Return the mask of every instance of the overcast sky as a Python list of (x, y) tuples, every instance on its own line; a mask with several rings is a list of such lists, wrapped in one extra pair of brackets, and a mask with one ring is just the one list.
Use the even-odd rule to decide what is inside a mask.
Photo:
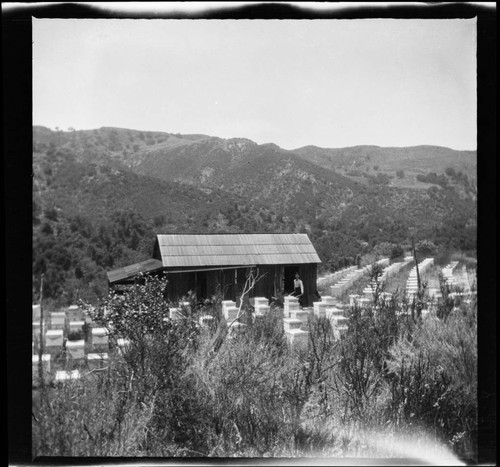
[(476, 20), (399, 20), (381, 19), (359, 20), (139, 20), (33, 19), (33, 124), (51, 127), (87, 129), (109, 126), (176, 133), (201, 133), (225, 138), (245, 137), (260, 143), (273, 142), (288, 150), (311, 144), (323, 147), (342, 147), (369, 144), (384, 146), (440, 145), (458, 149), (476, 149)]

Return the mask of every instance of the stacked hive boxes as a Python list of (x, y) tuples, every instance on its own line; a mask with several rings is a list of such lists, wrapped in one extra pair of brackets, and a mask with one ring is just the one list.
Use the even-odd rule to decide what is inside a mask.
[(357, 268), (357, 266), (349, 266), (351, 267), (344, 268), (318, 280), (317, 284), (319, 288), (320, 287), (324, 285), (324, 284), (333, 283), (340, 281), (340, 279), (349, 273), (355, 271)]
[(287, 333), (292, 330), (295, 329), (301, 329), (303, 324), (304, 323), (300, 320), (295, 318), (284, 318), (283, 320), (283, 324), (285, 333)]
[(293, 347), (303, 347), (301, 348), (307, 347), (308, 343), (309, 336), (309, 332), (299, 328), (294, 328), (289, 330), (289, 331), (285, 333), (287, 340), (288, 344)]
[(56, 372), (55, 379), (56, 383), (62, 383), (69, 380), (78, 380), (81, 376), (79, 371), (80, 370), (76, 369), (72, 371), (70, 371), (60, 370)]
[(327, 310), (327, 316), (332, 324), (332, 326), (335, 338), (339, 339), (338, 338), (347, 332), (348, 326), (348, 318), (344, 316), (344, 312), (341, 308), (333, 307)]
[(228, 329), (228, 338), (231, 339), (237, 337), (238, 333), (245, 329), (246, 325), (237, 321), (231, 323)]
[(171, 307), (169, 310), (169, 316), (172, 321), (177, 321), (181, 320), (184, 316), (180, 308), (175, 307)]
[(355, 306), (357, 302), (361, 297), (359, 294), (352, 294), (350, 295), (349, 296), (349, 306), (353, 307), (354, 306)]
[(63, 330), (65, 327), (66, 320), (66, 316), (65, 312), (54, 312), (50, 313), (50, 325), (52, 330), (58, 329)]
[(337, 305), (337, 299), (331, 296), (326, 295), (321, 298), (321, 302), (319, 303), (323, 303), (327, 305), (328, 306), (333, 306)]
[(69, 322), (74, 321), (78, 321), (85, 320), (85, 316), (84, 314), (77, 305), (72, 305), (70, 306), (69, 306), (65, 313), (67, 318)]
[(106, 353), (90, 353), (88, 354), (87, 355), (87, 361), (88, 367), (91, 371), (92, 370), (105, 367), (104, 366), (108, 360), (108, 354)]
[(393, 294), (389, 292), (382, 292), (380, 295), (379, 299), (384, 302), (386, 303), (390, 302), (393, 298)]
[(319, 318), (325, 318), (326, 316), (326, 312), (327, 308), (329, 305), (327, 303), (323, 302), (315, 302), (314, 301), (313, 306), (314, 315)]
[(223, 315), (227, 322), (228, 321), (232, 321), (236, 319), (238, 317), (239, 311), (238, 307), (236, 307), (236, 302), (228, 300), (222, 302), (222, 309)]
[(93, 328), (91, 333), (92, 337), (92, 348), (94, 353), (106, 353), (109, 349), (109, 340), (107, 330), (104, 328), (100, 327), (98, 328)]
[(328, 296), (323, 296), (320, 302), (314, 302), (313, 305), (314, 315), (319, 318), (325, 317), (331, 321), (335, 337), (338, 337), (347, 330), (347, 323), (348, 319), (344, 315), (343, 311), (336, 302), (335, 298)]
[(308, 317), (309, 311), (301, 309), (299, 303), (298, 298), (293, 296), (287, 296), (284, 300), (284, 314), (285, 318), (289, 318), (298, 319), (302, 321), (303, 323), (307, 324)]
[(294, 296), (289, 295), (284, 297), (284, 313), (285, 317), (290, 317), (290, 315), (291, 311), (295, 311), (299, 309), (300, 309), (298, 298)]
[[(230, 316), (234, 316), (234, 318), (231, 319), (235, 318), (234, 313), (234, 309), (238, 310), (236, 307), (236, 301), (226, 300), (222, 302), (222, 313), (225, 319), (228, 320), (230, 319)], [(227, 310), (230, 309), (230, 311)]]
[[(43, 359), (45, 372), (52, 372), (48, 377), (53, 378), (58, 365), (76, 361), (81, 362), (86, 361), (90, 369), (101, 367), (108, 358), (109, 344), (107, 332), (104, 328), (93, 328), (90, 335), (83, 339), (81, 333), (76, 340), (67, 340), (75, 337), (74, 333), (83, 330), (86, 321), (92, 324), (91, 320), (86, 318), (84, 313), (75, 304), (63, 312), (57, 312), (47, 313), (49, 329), (45, 329), (44, 322), (42, 326), (42, 334), (44, 338), (44, 354)], [(34, 314), (38, 313), (38, 320), (33, 321), (33, 340), (32, 344), (33, 354), (33, 363), (34, 367), (38, 365), (38, 358), (40, 331), (40, 311), (36, 312), (39, 306), (33, 306)], [(64, 380), (70, 378), (70, 373), (61, 370), (55, 380)], [(92, 353), (87, 353), (86, 338), (92, 346)]]
[[(416, 267), (415, 265), (410, 272), (407, 282), (406, 292), (410, 299), (414, 297), (418, 291), (418, 281)], [(421, 277), (429, 267), (434, 264), (434, 258), (427, 258), (418, 264), (419, 273)]]
[(39, 320), (41, 311), (40, 310), (40, 304), (33, 304), (32, 307), (32, 317), (33, 321)]
[[(378, 279), (379, 287), (384, 285), (384, 284), (391, 275), (396, 274), (405, 266), (412, 261), (412, 257), (408, 257), (411, 259), (400, 262), (396, 262), (386, 266)], [(377, 286), (377, 281), (373, 280), (364, 288), (363, 293), (366, 298), (372, 298)]]
[(183, 316), (186, 317), (191, 315), (191, 306), (190, 302), (185, 301), (181, 301), (180, 303), (179, 301), (179, 309)]
[(356, 302), (358, 307), (361, 308), (367, 308), (371, 305), (372, 301), (370, 298), (363, 297), (363, 298), (358, 299)]
[(69, 341), (69, 339), (66, 343), (66, 348), (67, 356), (73, 360), (80, 360), (85, 358), (85, 341), (81, 340)]
[(85, 321), (79, 321), (70, 321), (69, 324), (69, 332), (71, 333), (75, 332), (79, 332), (83, 330), (83, 327), (85, 323)]
[(442, 295), (439, 289), (434, 287), (435, 288), (428, 288), (428, 294), (430, 299), (432, 299), (436, 300), (442, 297)]
[(309, 312), (306, 310), (301, 310), (297, 297), (291, 296), (286, 296), (284, 300), (284, 318), (283, 323), (286, 337), (288, 344), (295, 347), (307, 345), (308, 339), (308, 331), (306, 331)]
[(52, 329), (46, 331), (45, 336), (45, 349), (47, 353), (56, 354), (60, 352), (63, 345), (64, 339), (64, 333), (62, 329)]
[[(331, 286), (331, 294), (336, 297), (339, 297), (344, 294), (347, 290), (353, 286), (353, 284), (366, 274), (368, 274), (372, 266), (365, 266), (364, 268), (352, 270), (337, 283)], [(375, 262), (382, 266), (387, 266), (389, 263), (389, 258), (384, 258)]]
[(336, 297), (340, 297), (344, 293), (352, 286), (354, 282), (360, 278), (365, 272), (365, 268), (361, 269), (357, 269), (350, 272), (346, 275), (337, 283), (331, 286), (330, 290), (332, 295)]
[(214, 321), (214, 317), (210, 315), (204, 315), (199, 317), (199, 324), (203, 327), (209, 327)]
[(117, 346), (119, 354), (123, 356), (129, 349), (131, 344), (129, 340), (125, 338), (118, 338), (116, 341)]
[(453, 274), (458, 264), (458, 261), (455, 261), (451, 262), (445, 267), (442, 270), (443, 277), (445, 278), (448, 285), (451, 286), (455, 286), (456, 284), (456, 280)]
[(270, 310), (269, 304), (269, 300), (267, 298), (263, 297), (254, 297), (254, 302), (255, 316), (260, 317), (258, 316), (263, 316), (269, 312)]

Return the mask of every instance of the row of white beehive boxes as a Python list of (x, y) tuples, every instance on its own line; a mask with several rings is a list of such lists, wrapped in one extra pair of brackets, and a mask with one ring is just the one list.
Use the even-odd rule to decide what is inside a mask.
[[(58, 342), (54, 346), (58, 346), (61, 339), (61, 332), (64, 339), (65, 332), (69, 331), (69, 333), (82, 331), (86, 322), (92, 324), (91, 320), (82, 320), (70, 321), (71, 318), (78, 317), (75, 315), (73, 316), (67, 312), (52, 312), (50, 315), (50, 329), (46, 331), (44, 322), (42, 325), (42, 334), (45, 335), (46, 345), (51, 346), (50, 341)], [(98, 345), (108, 346), (108, 338), (104, 328), (98, 327), (92, 328), (91, 335), (93, 345)], [(189, 307), (189, 302), (179, 304), (182, 306), (175, 308), (170, 308), (169, 313), (170, 320), (178, 320), (185, 317), (186, 311)], [(40, 334), (40, 321), (33, 321), (32, 325), (33, 331), (33, 339), (38, 342)], [(79, 310), (74, 310), (77, 314)]]
[(349, 266), (351, 267), (344, 268), (338, 271), (336, 271), (323, 278), (318, 281), (318, 286), (320, 286), (322, 282), (336, 282), (349, 273), (354, 272), (357, 268), (357, 266)]
[(379, 285), (381, 285), (386, 279), (388, 275), (389, 270), (390, 271), (394, 272), (394, 265), (399, 264), (405, 264), (403, 263), (394, 263), (391, 265), (389, 265), (385, 267), (379, 277), (375, 280), (370, 281), (370, 283), (364, 288), (363, 293), (363, 294), (371, 297), (373, 294), (377, 286), (377, 280)]
[[(343, 295), (354, 283), (362, 277), (370, 272), (371, 266), (366, 266), (360, 269), (356, 269), (350, 272), (342, 279), (338, 283), (331, 286), (331, 294), (336, 297)], [(389, 258), (383, 258), (375, 262), (384, 267), (389, 264)]]
[[(79, 370), (68, 371), (64, 370), (57, 370), (54, 372), (51, 364), (52, 356), (51, 354), (42, 354), (42, 376), (45, 383), (53, 380), (58, 381), (63, 381), (69, 379), (76, 379), (80, 377), (80, 373)], [(91, 353), (81, 358), (80, 360), (85, 360), (88, 370), (90, 371), (103, 368), (107, 365), (109, 358), (107, 353)], [(36, 386), (40, 381), (40, 374), (39, 355), (32, 355), (32, 381)]]
[[(403, 267), (413, 260), (412, 256), (405, 260), (405, 261), (393, 263), (387, 266), (383, 269), (382, 273), (378, 279), (379, 284), (385, 283), (391, 275), (397, 274)], [(372, 297), (376, 287), (377, 286), (376, 281), (372, 281), (363, 291), (363, 294), (368, 297)]]
[[(410, 272), (407, 282), (406, 290), (408, 294), (415, 294), (418, 290), (418, 284), (417, 269), (415, 265)], [(430, 266), (434, 264), (434, 258), (426, 258), (418, 264), (419, 273), (422, 277), (422, 275)]]
[[(85, 316), (83, 312), (75, 305), (71, 305), (65, 312), (51, 312), (49, 316), (49, 329), (56, 330), (61, 329), (65, 331), (74, 332), (81, 331), (86, 323), (91, 325), (92, 323), (91, 319)], [(181, 302), (178, 307), (172, 307), (169, 311), (169, 317), (173, 320), (178, 320), (184, 318), (189, 311), (190, 307), (189, 302)], [(35, 332), (40, 330), (40, 305), (33, 305), (33, 327)]]
[(454, 276), (454, 271), (458, 264), (458, 261), (453, 261), (443, 268), (442, 271), (443, 276), (446, 280), (449, 285), (454, 285), (456, 284), (456, 280)]
[(170, 307), (169, 310), (169, 317), (164, 319), (167, 320), (178, 321), (184, 319), (188, 317), (190, 313), (190, 303), (188, 302), (180, 302), (178, 307)]
[[(64, 334), (62, 329), (54, 329), (45, 331), (44, 338), (44, 347), (48, 352), (55, 353), (59, 352), (62, 348), (64, 343)], [(96, 351), (103, 352), (109, 350), (109, 340), (107, 330), (104, 328), (92, 328), (91, 336), (91, 346)], [(85, 345), (85, 340), (81, 339), (82, 340), (66, 340), (66, 352), (76, 358), (84, 351)], [(33, 351), (39, 346), (38, 335), (35, 335), (32, 343)]]
[[(337, 304), (336, 299), (330, 296), (323, 296), (320, 302), (313, 302), (313, 308), (312, 310), (315, 316), (321, 318), (327, 318), (332, 320), (332, 324), (339, 326), (346, 323), (343, 310), (339, 309)], [(300, 321), (301, 325), (300, 327), (305, 328), (307, 324), (310, 310), (306, 309), (300, 309), (297, 297), (290, 296), (285, 297), (284, 308), (285, 319), (297, 320), (293, 322), (298, 326), (298, 321)]]
[[(92, 345), (92, 352), (86, 353), (85, 340), (66, 341), (65, 345), (66, 353), (67, 360), (81, 360), (86, 359), (92, 362), (97, 359), (96, 355), (100, 355), (106, 359), (109, 351), (109, 344), (106, 338), (105, 344), (104, 342)], [(60, 335), (58, 338), (47, 342), (53, 345), (47, 345), (45, 348), (46, 355), (57, 355), (62, 349), (63, 345), (60, 341)], [(130, 342), (128, 339), (120, 338), (116, 340), (116, 346), (119, 355), (123, 355), (126, 350), (130, 347)], [(33, 357), (34, 359), (38, 357), (38, 352), (35, 351), (35, 347), (33, 345)]]
[(368, 270), (366, 267), (364, 268), (355, 270), (350, 272), (345, 276), (337, 283), (330, 287), (331, 293), (334, 297), (339, 297), (347, 291), (354, 283), (356, 281), (364, 275)]
[[(305, 343), (308, 339), (307, 325), (310, 312), (309, 310), (301, 310), (298, 305), (298, 299), (295, 297), (285, 297), (285, 316), (283, 323), (285, 334), (289, 343), (292, 345), (297, 342)], [(347, 318), (345, 318), (343, 310), (337, 307), (335, 299), (330, 296), (324, 296), (320, 302), (314, 302), (312, 311), (315, 316), (319, 318), (328, 318), (331, 322), (333, 326), (334, 334), (338, 337), (347, 330)]]
[[(75, 322), (79, 322), (84, 321), (90, 322), (90, 318), (86, 317), (84, 312), (76, 305), (70, 305), (65, 311), (61, 312), (48, 312), (49, 319), (48, 321), (50, 326), (54, 329), (58, 329), (64, 327), (65, 323)], [(32, 316), (33, 322), (39, 322), (40, 318), (41, 309), (40, 304), (32, 304)]]
[[(241, 312), (235, 301), (229, 300), (223, 300), (222, 303), (222, 313), (226, 321), (232, 321), (238, 318)], [(266, 314), (270, 311), (269, 300), (265, 297), (256, 297), (252, 299), (254, 306), (254, 310), (255, 316), (262, 316)]]

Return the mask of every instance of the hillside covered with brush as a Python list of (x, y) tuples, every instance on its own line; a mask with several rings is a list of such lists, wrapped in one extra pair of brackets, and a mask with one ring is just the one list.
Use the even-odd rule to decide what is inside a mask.
[(112, 128), (76, 131), (55, 131), (42, 127), (33, 127), (33, 257), (34, 299), (37, 293), (40, 274), (45, 272), (46, 296), (69, 303), (81, 295), (98, 296), (106, 290), (105, 271), (150, 257), (155, 233), (252, 232), (308, 232), (322, 260), (324, 269), (334, 269), (355, 260), (356, 256), (369, 253), (380, 244), (407, 247), (412, 236), (417, 240), (429, 240), (443, 253), (455, 250), (474, 253), (476, 232), (475, 152), (428, 146), (409, 148), (383, 148), (368, 146), (340, 149), (323, 149), (310, 146), (289, 152), (273, 144), (259, 144), (243, 138), (224, 139), (200, 134), (186, 135)]

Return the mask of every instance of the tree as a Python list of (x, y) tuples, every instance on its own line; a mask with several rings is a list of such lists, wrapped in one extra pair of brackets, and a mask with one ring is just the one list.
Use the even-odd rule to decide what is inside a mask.
[(429, 256), (434, 255), (437, 251), (437, 247), (432, 241), (428, 240), (422, 240), (417, 243), (415, 248), (419, 254), (425, 256)]
[(390, 254), (390, 259), (393, 260), (400, 258), (402, 258), (404, 255), (404, 251), (403, 247), (399, 244), (393, 247)]
[(227, 335), (228, 332), (235, 322), (241, 319), (245, 310), (245, 304), (248, 299), (248, 295), (254, 288), (257, 282), (263, 278), (267, 274), (258, 274), (252, 267), (246, 276), (246, 280), (240, 297), (240, 303), (237, 315), (226, 327), (225, 323), (221, 324), (212, 342), (211, 348), (214, 353), (218, 351)]
[(456, 174), (455, 170), (451, 167), (447, 167), (445, 170), (445, 174), (452, 178), (456, 176)]

